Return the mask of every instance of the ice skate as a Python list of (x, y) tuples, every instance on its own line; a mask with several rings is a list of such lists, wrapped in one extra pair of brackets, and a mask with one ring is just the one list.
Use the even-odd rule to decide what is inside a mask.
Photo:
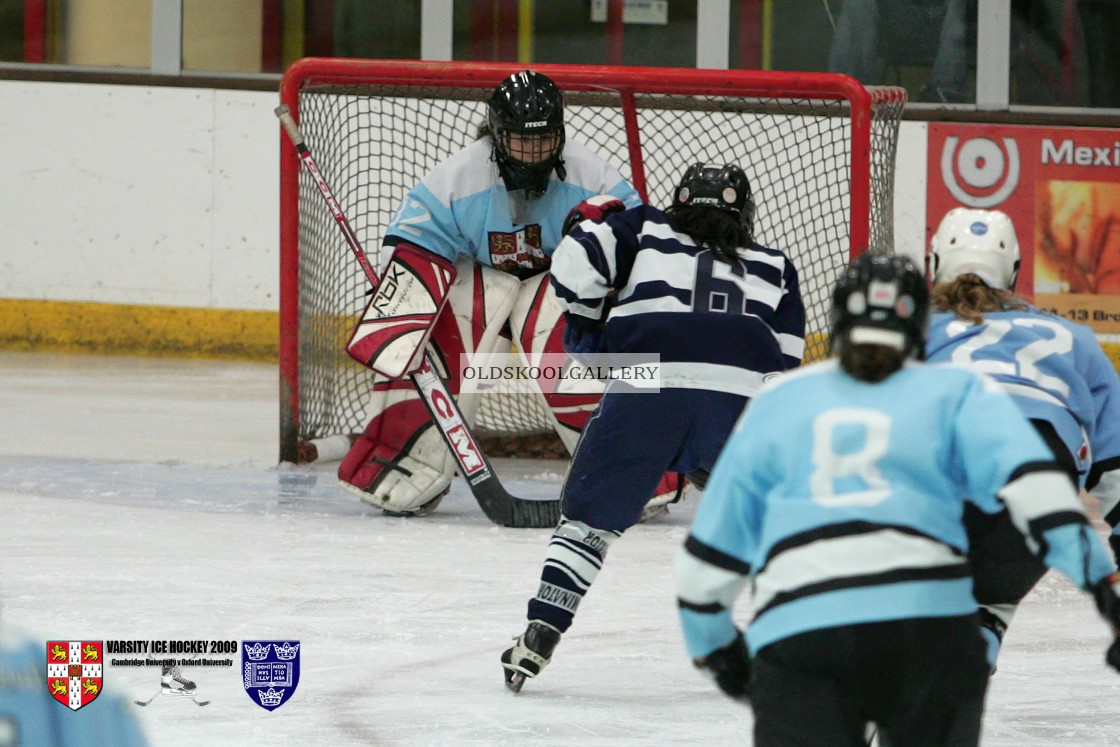
[(196, 684), (192, 681), (185, 679), (181, 674), (179, 667), (171, 666), (164, 666), (162, 669), (161, 686), (161, 692), (165, 695), (177, 695), (194, 696), (196, 689)]
[(536, 620), (530, 622), (525, 632), (516, 638), (515, 645), (502, 653), (501, 660), (504, 670), (506, 688), (515, 693), (520, 692), (525, 680), (537, 676), (549, 664), (552, 655), (560, 640), (561, 634), (556, 628), (542, 621)]

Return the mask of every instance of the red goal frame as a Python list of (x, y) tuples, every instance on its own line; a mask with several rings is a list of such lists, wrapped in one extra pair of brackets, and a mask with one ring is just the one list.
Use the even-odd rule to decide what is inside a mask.
[[(634, 186), (645, 200), (648, 193), (635, 95), (753, 96), (786, 100), (821, 100), (843, 102), (851, 123), (848, 226), (851, 257), (871, 246), (873, 125), (876, 106), (896, 105), (899, 112), (907, 97), (903, 88), (867, 88), (848, 75), (825, 73), (537, 64), (528, 66), (551, 77), (564, 93), (610, 91), (620, 97)], [(282, 77), (279, 96), (302, 125), (300, 91), (306, 86), (392, 86), (403, 85), (491, 89), (511, 73), (527, 66), (513, 63), (449, 62), (307, 58), (291, 64)], [(291, 141), (280, 135), (280, 415), (280, 461), (297, 461), (300, 413), (299, 362), (299, 235), (300, 231), (299, 192), (300, 159)], [(893, 162), (899, 116), (896, 112), (889, 156), (887, 208), (893, 193)], [(894, 216), (881, 216), (889, 228)], [(366, 244), (380, 241), (380, 237), (367, 237)]]

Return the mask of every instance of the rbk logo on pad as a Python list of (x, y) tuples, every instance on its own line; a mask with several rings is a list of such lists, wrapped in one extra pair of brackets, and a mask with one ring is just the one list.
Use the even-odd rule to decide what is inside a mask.
[(300, 641), (259, 641), (243, 640), (241, 645), (243, 686), (253, 701), (267, 710), (272, 711), (287, 702), (295, 692), (299, 679)]
[(48, 641), (46, 645), (47, 673), (47, 686), (52, 698), (75, 711), (95, 700), (101, 692), (103, 684), (103, 643), (99, 641)]

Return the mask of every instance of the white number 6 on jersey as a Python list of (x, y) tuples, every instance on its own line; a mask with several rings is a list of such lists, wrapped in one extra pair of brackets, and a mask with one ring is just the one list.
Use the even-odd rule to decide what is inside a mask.
[[(886, 499), (892, 493), (876, 464), (887, 454), (892, 420), (887, 415), (874, 410), (851, 408), (837, 408), (823, 413), (814, 420), (813, 431), (812, 472), (808, 480), (813, 500), (821, 505), (831, 507), (858, 505), (875, 505)], [(840, 455), (835, 448), (836, 435), (841, 428), (858, 429), (863, 438), (862, 449)], [(839, 481), (846, 483), (838, 493)]]

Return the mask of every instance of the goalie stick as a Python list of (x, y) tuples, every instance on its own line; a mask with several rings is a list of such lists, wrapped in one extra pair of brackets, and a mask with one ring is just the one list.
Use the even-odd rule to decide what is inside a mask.
[[(425, 350), (422, 365), (410, 376), (482, 511), (490, 520), (501, 526), (520, 528), (552, 528), (558, 523), (560, 516), (560, 500), (528, 500), (511, 495), (500, 482), (488, 458), (467, 425), (460, 409), (433, 364), (431, 351)], [(361, 268), (374, 289), (379, 286), (380, 280), (334, 195), (318, 167), (288, 106), (284, 103), (274, 110), (305, 168), (314, 181)]]

